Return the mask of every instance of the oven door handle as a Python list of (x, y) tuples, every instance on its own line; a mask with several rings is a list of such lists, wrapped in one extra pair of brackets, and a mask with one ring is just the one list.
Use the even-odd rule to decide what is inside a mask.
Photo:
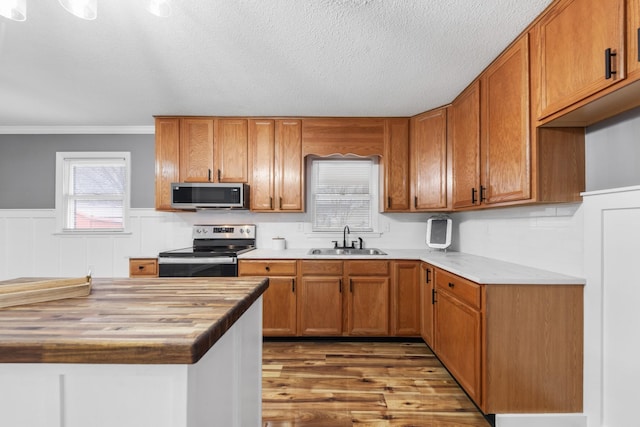
[(237, 264), (237, 257), (192, 257), (179, 258), (171, 257), (161, 257), (157, 260), (159, 264)]

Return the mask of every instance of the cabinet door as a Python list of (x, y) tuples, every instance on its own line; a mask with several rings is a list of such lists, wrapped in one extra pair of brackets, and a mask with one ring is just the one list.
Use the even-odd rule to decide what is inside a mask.
[(435, 305), (435, 340), (437, 348), (437, 353), (439, 358), (469, 395), (478, 405), (482, 405), (481, 397), (481, 315), (479, 311), (475, 310), (438, 288), (437, 293), (437, 301)]
[(420, 289), (419, 285), (420, 269), (420, 261), (394, 261), (393, 266), (392, 299), (392, 331), (394, 335), (409, 336), (419, 336), (421, 319), (420, 312)]
[(389, 335), (389, 281), (388, 277), (350, 277), (348, 285), (347, 322), (347, 334), (352, 335), (385, 336)]
[[(539, 22), (540, 38), (541, 93), (539, 118), (543, 118), (623, 79), (625, 70), (624, 0), (564, 0), (557, 3)], [(615, 54), (610, 61), (612, 70), (617, 73), (608, 77), (605, 73), (606, 67), (605, 53), (608, 48)]]
[(496, 203), (529, 199), (531, 195), (530, 187), (531, 177), (530, 169), (529, 94), (529, 51), (528, 36), (526, 33), (522, 38), (489, 67), (482, 76), (482, 122), (482, 136), (481, 140), (482, 154), (481, 170), (482, 174), (480, 197), (482, 203)]
[(207, 182), (213, 180), (213, 149), (214, 121), (211, 119), (198, 119), (187, 118), (181, 119), (180, 128), (180, 182)]
[(410, 209), (409, 196), (409, 139), (408, 135), (409, 125), (407, 119), (387, 119), (385, 126), (384, 174), (385, 190), (384, 207), (384, 211), (407, 211)]
[(446, 208), (447, 204), (447, 108), (442, 108), (413, 117), (410, 121), (411, 134), (410, 141), (411, 163), (411, 187), (413, 191), (413, 210), (426, 210)]
[(480, 83), (477, 79), (473, 84), (463, 91), (453, 102), (450, 108), (449, 123), (449, 142), (452, 147), (452, 205), (453, 209), (473, 206), (479, 203), (480, 151)]
[(275, 142), (276, 146), (275, 155), (275, 179), (276, 191), (278, 199), (276, 205), (279, 210), (300, 212), (304, 211), (303, 197), (304, 179), (304, 174), (302, 152), (302, 142), (301, 137), (302, 127), (301, 120), (278, 120), (276, 123), (276, 138)]
[(216, 139), (215, 141), (216, 151), (215, 163), (216, 175), (217, 182), (244, 183), (248, 182), (248, 172), (247, 168), (248, 158), (248, 124), (246, 119), (216, 119)]
[(273, 120), (249, 120), (249, 141), (250, 151), (249, 168), (251, 176), (250, 183), (250, 193), (251, 191), (250, 204), (251, 210), (258, 211), (268, 211), (273, 210), (274, 186), (275, 146), (275, 124)]
[(155, 121), (155, 208), (158, 210), (171, 210), (171, 182), (179, 182), (180, 136), (180, 120), (176, 118), (157, 118)]
[(426, 344), (430, 346), (432, 350), (436, 351), (434, 339), (434, 311), (435, 295), (434, 291), (435, 275), (435, 269), (430, 265), (422, 262), (421, 267), (421, 276), (420, 280), (421, 284), (420, 289), (421, 313), (421, 335)]
[(301, 281), (298, 293), (298, 320), (299, 334), (305, 336), (333, 336), (342, 334), (342, 307), (343, 303), (342, 298), (343, 285), (341, 277), (321, 277), (303, 277)]
[(269, 287), (263, 295), (263, 335), (268, 336), (296, 336), (296, 277), (269, 277)]
[(640, 78), (640, 0), (627, 0), (627, 57), (627, 69), (628, 73), (627, 78), (634, 80)]

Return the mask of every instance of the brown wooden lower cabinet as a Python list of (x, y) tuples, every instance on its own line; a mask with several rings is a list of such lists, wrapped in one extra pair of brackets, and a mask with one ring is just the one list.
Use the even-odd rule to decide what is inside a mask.
[(158, 277), (158, 262), (157, 258), (130, 258), (129, 263), (129, 277)]
[(301, 260), (301, 277), (297, 303), (298, 311), (298, 334), (304, 336), (335, 336), (342, 335), (343, 329), (343, 261), (315, 261)]
[(436, 269), (428, 263), (422, 262), (420, 270), (420, 309), (421, 323), (420, 328), (421, 336), (427, 345), (434, 349), (434, 319), (435, 289), (434, 285), (435, 281), (435, 275)]
[(353, 336), (388, 336), (390, 331), (390, 295), (389, 262), (377, 260), (367, 261), (345, 261), (345, 272), (348, 285), (346, 312), (346, 334)]
[(263, 336), (295, 336), (297, 332), (296, 306), (297, 302), (297, 260), (239, 260), (239, 276), (269, 276), (269, 287), (263, 295)]
[(392, 261), (393, 268), (392, 285), (392, 297), (391, 301), (392, 311), (392, 334), (396, 336), (420, 336), (421, 317), (420, 310), (420, 261), (408, 260)]
[(569, 413), (582, 412), (583, 330), (583, 285), (481, 285), (436, 268), (435, 323), (434, 352), (484, 413)]

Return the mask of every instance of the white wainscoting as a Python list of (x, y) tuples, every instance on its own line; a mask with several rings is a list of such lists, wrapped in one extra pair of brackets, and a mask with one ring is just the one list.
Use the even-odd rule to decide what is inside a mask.
[(56, 219), (54, 209), (0, 210), (0, 281), (18, 277), (64, 277), (83, 276), (90, 268), (94, 277), (128, 277), (128, 261), (130, 257), (155, 256), (161, 251), (191, 245), (191, 224), (180, 214), (157, 212), (153, 209), (132, 209), (130, 213), (131, 232), (123, 235), (64, 235), (55, 233)]
[(636, 361), (640, 345), (636, 328), (640, 323), (640, 280), (636, 270), (640, 252), (640, 187), (629, 187), (588, 193), (584, 194), (585, 226), (585, 275), (588, 283), (585, 289), (585, 349), (584, 372), (584, 405), (589, 427), (612, 427), (637, 425), (637, 385), (640, 380), (640, 368)]

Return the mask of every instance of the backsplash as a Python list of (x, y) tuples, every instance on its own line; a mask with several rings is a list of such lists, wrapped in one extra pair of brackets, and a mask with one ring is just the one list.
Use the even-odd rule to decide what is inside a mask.
[(584, 236), (582, 203), (517, 207), (458, 213), (453, 214), (454, 224), (454, 250), (516, 263), (575, 276), (583, 277), (583, 244)]
[[(128, 258), (133, 257), (155, 257), (160, 251), (191, 246), (191, 225), (201, 223), (257, 223), (257, 247), (271, 248), (273, 237), (285, 237), (288, 248), (330, 247), (333, 240), (342, 241), (342, 233), (319, 236), (311, 232), (305, 214), (268, 214), (232, 211), (209, 211), (177, 213), (158, 212), (153, 209), (132, 209), (130, 215), (131, 233), (123, 235), (105, 235), (99, 236), (55, 234), (55, 211), (51, 209), (0, 209), (0, 280), (30, 276), (79, 276), (85, 274), (90, 267), (95, 277), (128, 277)], [(582, 212), (580, 204), (539, 207), (522, 207), (487, 210), (452, 214), (454, 226), (452, 249), (578, 276), (582, 276)], [(431, 214), (379, 214), (378, 219), (379, 232), (372, 234), (351, 233), (349, 241), (363, 236), (366, 247), (397, 249), (425, 249), (426, 220)]]

